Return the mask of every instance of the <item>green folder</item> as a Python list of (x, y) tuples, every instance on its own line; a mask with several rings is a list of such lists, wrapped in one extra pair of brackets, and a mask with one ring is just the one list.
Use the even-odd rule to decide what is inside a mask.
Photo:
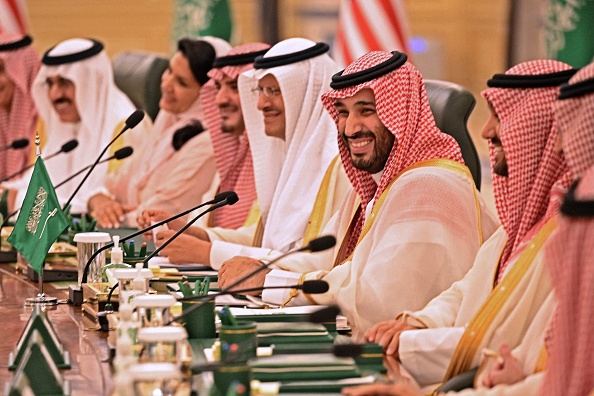
[(304, 322), (267, 322), (263, 323), (258, 323), (258, 346), (267, 346), (281, 344), (316, 344), (323, 343), (331, 345), (333, 341), (333, 337), (331, 336), (323, 325), (319, 324)]
[(356, 365), (354, 360), (350, 358), (338, 358), (330, 354), (294, 354), (292, 355), (275, 355), (268, 357), (251, 360), (249, 363), (251, 367), (253, 378), (262, 382), (275, 381), (323, 380), (333, 380), (356, 377), (360, 377), (360, 372)]

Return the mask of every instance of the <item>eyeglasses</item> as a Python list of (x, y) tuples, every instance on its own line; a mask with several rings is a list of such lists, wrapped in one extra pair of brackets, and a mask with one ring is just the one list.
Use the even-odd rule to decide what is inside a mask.
[(279, 88), (275, 88), (267, 86), (268, 87), (261, 87), (260, 86), (253, 88), (252, 91), (255, 94), (260, 95), (263, 93), (266, 97), (270, 98), (280, 94), (281, 93), (281, 89)]

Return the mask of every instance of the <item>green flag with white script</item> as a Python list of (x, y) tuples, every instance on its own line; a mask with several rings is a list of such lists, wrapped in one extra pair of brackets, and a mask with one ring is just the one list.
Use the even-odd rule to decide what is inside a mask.
[(195, 38), (201, 36), (214, 36), (225, 40), (230, 41), (232, 33), (232, 24), (231, 9), (228, 0), (174, 0), (174, 11), (172, 39), (173, 48), (177, 50), (177, 41), (183, 37)]
[(37, 273), (41, 274), (45, 258), (51, 246), (68, 225), (68, 221), (61, 209), (54, 189), (42, 159), (38, 156), (23, 204), (13, 230), (8, 239), (12, 246), (22, 254)]
[(547, 57), (565, 62), (576, 68), (582, 67), (594, 61), (594, 0), (549, 0), (545, 25), (545, 40)]

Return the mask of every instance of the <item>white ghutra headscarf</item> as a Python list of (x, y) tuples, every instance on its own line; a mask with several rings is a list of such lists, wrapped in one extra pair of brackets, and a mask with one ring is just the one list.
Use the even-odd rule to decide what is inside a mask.
[[(252, 153), (257, 194), (264, 227), (262, 246), (281, 251), (286, 251), (298, 245), (303, 238), (323, 176), (332, 159), (337, 155), (336, 128), (331, 118), (324, 108), (320, 99), (322, 94), (328, 90), (332, 75), (338, 69), (332, 59), (326, 54), (322, 54), (289, 64), (258, 70), (258, 58), (255, 65), (256, 69), (241, 74), (238, 81), (244, 119)], [(263, 115), (257, 108), (258, 95), (251, 92), (258, 84), (258, 80), (268, 74), (273, 75), (278, 82), (284, 102), (286, 122), (285, 140), (267, 136), (264, 131)], [(293, 38), (282, 41), (271, 48), (262, 58), (282, 57), (288, 54), (298, 53), (319, 46), (310, 40), (299, 38)]]

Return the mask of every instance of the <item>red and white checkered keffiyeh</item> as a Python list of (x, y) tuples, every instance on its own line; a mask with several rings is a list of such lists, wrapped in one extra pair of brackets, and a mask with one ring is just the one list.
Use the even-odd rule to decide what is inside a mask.
[[(556, 101), (555, 110), (559, 127), (563, 135), (563, 150), (568, 166), (577, 179), (589, 168), (594, 164), (594, 94), (590, 93), (585, 95)], [(579, 71), (569, 80), (569, 84), (573, 84), (588, 79), (594, 78), (594, 63), (584, 67)]]
[[(495, 201), (499, 217), (508, 239), (502, 255), (497, 278), (499, 282), (511, 257), (517, 255), (517, 250), (524, 240), (529, 240), (547, 220), (557, 212), (562, 194), (569, 186), (572, 179), (568, 172), (566, 163), (561, 156), (555, 154), (554, 148), (557, 132), (554, 119), (553, 106), (559, 93), (559, 87), (545, 87), (543, 88), (489, 88), (482, 92), (483, 97), (492, 104), (500, 120), (500, 138), (508, 167), (508, 177), (502, 176), (492, 173)], [(505, 74), (518, 75), (535, 75), (552, 73), (570, 69), (570, 65), (552, 60), (536, 60), (519, 64), (508, 70)], [(491, 163), (493, 164), (495, 155), (494, 146), (490, 144)]]
[[(594, 387), (594, 264), (594, 218), (570, 218), (561, 216), (558, 229), (547, 245), (546, 256), (547, 264), (554, 286), (558, 304), (547, 342), (549, 357), (546, 377), (542, 389), (542, 395), (588, 395)], [(590, 168), (586, 173), (576, 192), (576, 199), (594, 200), (594, 168)], [(590, 94), (590, 110), (594, 108)], [(590, 140), (594, 142), (593, 133)]]
[[(349, 178), (361, 200), (362, 209), (353, 229), (346, 252), (346, 257), (354, 250), (365, 220), (365, 209), (368, 203), (380, 196), (394, 178), (407, 167), (420, 161), (437, 158), (444, 158), (463, 163), (460, 149), (454, 138), (441, 132), (437, 127), (431, 112), (421, 74), (411, 63), (407, 62), (399, 68), (373, 80), (349, 87), (330, 91), (322, 96), (323, 104), (338, 126), (338, 114), (335, 108), (336, 99), (351, 97), (364, 88), (369, 88), (374, 92), (378, 117), (389, 131), (395, 136), (395, 142), (385, 166), (379, 185), (375, 183), (370, 173), (355, 168), (352, 164), (348, 150), (342, 138), (338, 136), (339, 151), (343, 165)], [(361, 57), (345, 69), (343, 75), (347, 75), (368, 69), (387, 60), (394, 55), (381, 51), (374, 51)]]
[[(221, 80), (225, 75), (232, 79), (237, 79), (242, 72), (253, 68), (253, 63), (239, 65), (230, 65), (219, 68), (213, 68), (208, 74), (211, 78), (204, 86), (201, 95), (202, 103), (205, 114), (205, 124), (210, 133), (216, 163), (220, 178), (220, 184), (219, 191), (235, 191), (239, 197), (239, 201), (235, 205), (223, 207), (213, 213), (213, 226), (235, 229), (243, 225), (256, 198), (256, 191), (253, 168), (253, 164), (248, 139), (245, 133), (240, 136), (228, 133), (224, 133), (221, 129), (220, 113), (215, 102), (216, 92), (215, 83)], [(244, 54), (258, 51), (269, 48), (269, 44), (259, 43), (247, 43), (233, 48), (225, 56)]]
[[(549, 354), (549, 361), (546, 375), (541, 393), (545, 395), (564, 395), (573, 396), (589, 394), (594, 387), (594, 263), (594, 218), (572, 218), (560, 216), (558, 229), (547, 245), (546, 256), (547, 267), (550, 273), (558, 302), (557, 310), (546, 341)], [(563, 150), (571, 172), (582, 179), (575, 194), (577, 200), (594, 200), (594, 92), (585, 95), (557, 101), (555, 109), (559, 127), (563, 135)], [(594, 77), (594, 64), (590, 64), (579, 71), (568, 82), (572, 84)]]
[[(26, 138), (30, 140), (30, 146), (24, 149), (4, 151), (0, 157), (0, 179), (18, 171), (27, 165), (30, 159), (31, 147), (34, 137), (37, 120), (37, 111), (30, 92), (33, 81), (41, 65), (39, 57), (30, 45), (25, 47), (7, 51), (0, 51), (0, 59), (4, 64), (5, 72), (15, 85), (10, 113), (6, 109), (0, 108), (0, 146), (8, 145), (14, 140)], [(15, 42), (23, 38), (19, 34), (7, 32), (0, 34), (0, 44)]]

